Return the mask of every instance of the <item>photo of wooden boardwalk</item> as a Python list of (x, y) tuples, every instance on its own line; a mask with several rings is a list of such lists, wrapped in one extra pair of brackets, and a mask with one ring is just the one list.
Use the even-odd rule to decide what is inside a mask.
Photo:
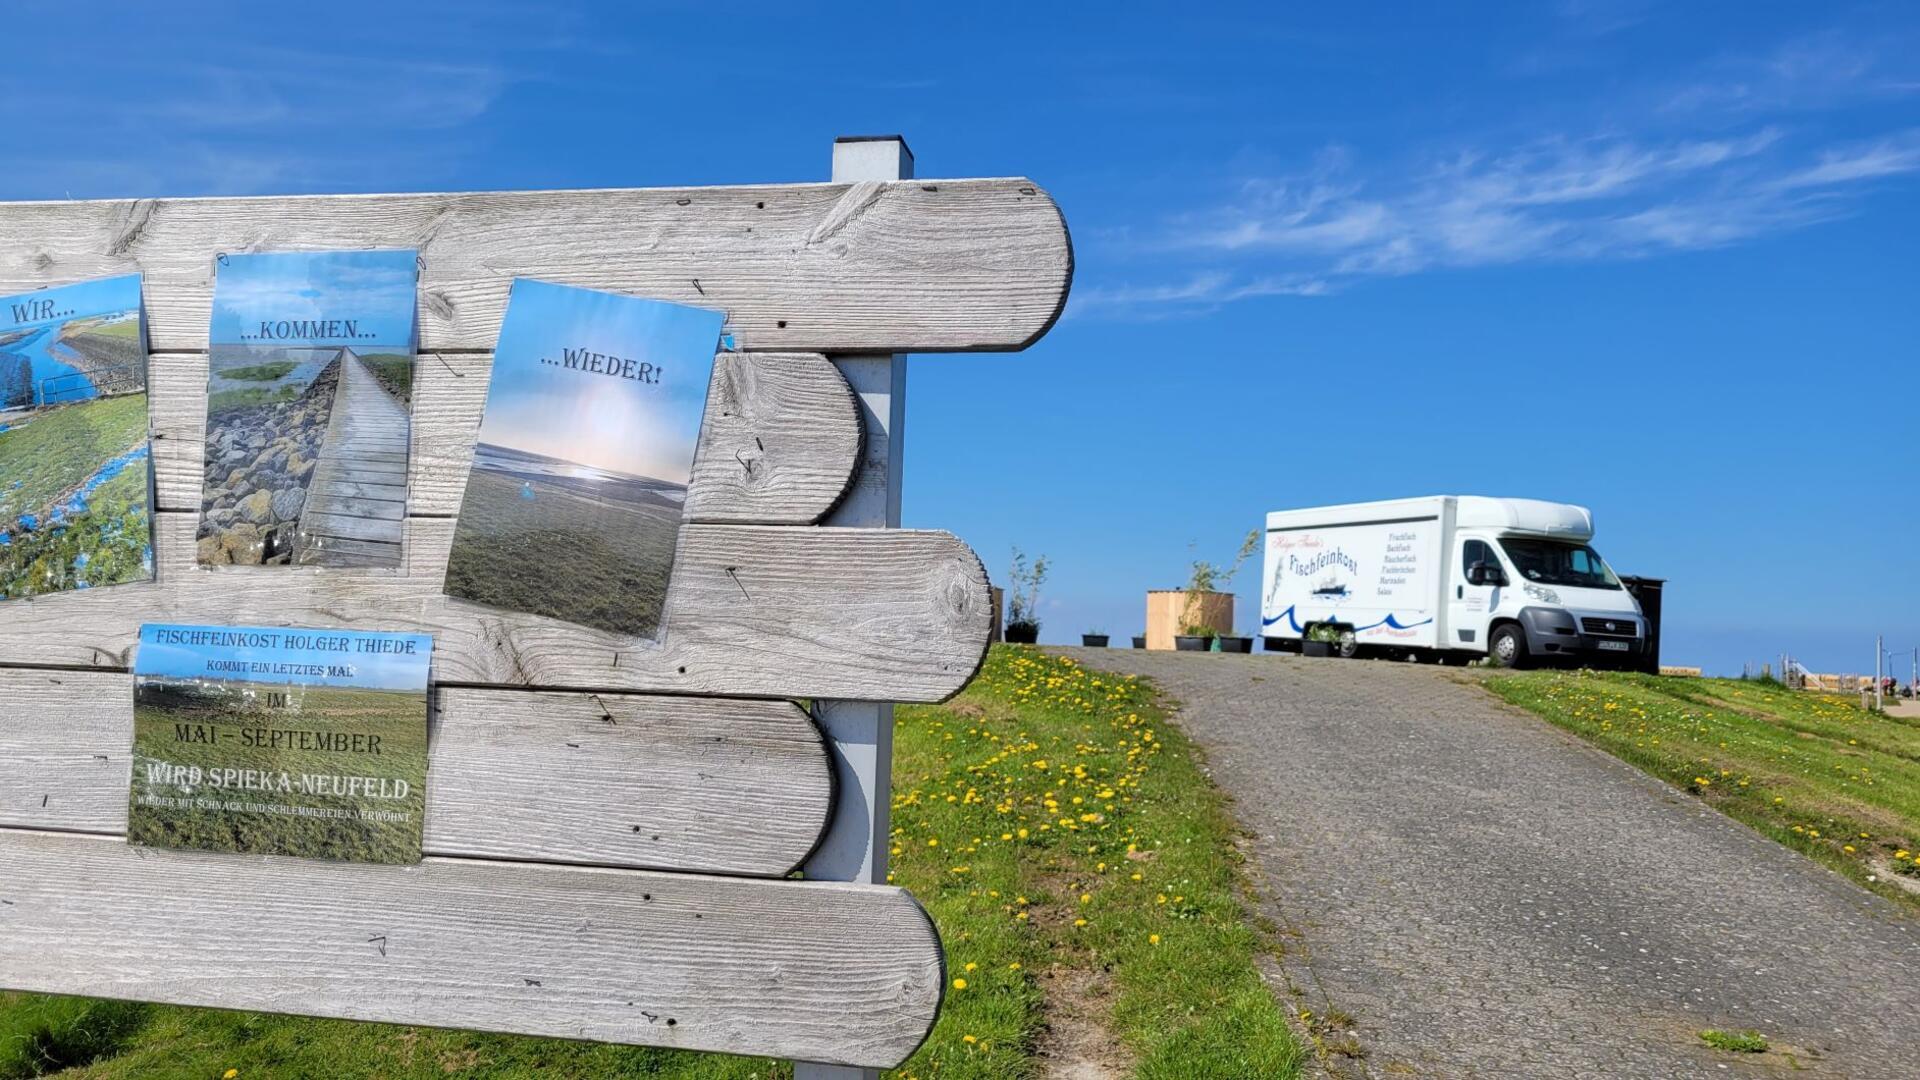
[(342, 350), (340, 376), (329, 422), (305, 501), (294, 559), (295, 564), (336, 567), (400, 565), (411, 422), (406, 407), (384, 390), (359, 355), (349, 348)]

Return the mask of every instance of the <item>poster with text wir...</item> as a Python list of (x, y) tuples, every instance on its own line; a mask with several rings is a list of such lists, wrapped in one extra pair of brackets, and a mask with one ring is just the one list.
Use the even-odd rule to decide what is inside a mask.
[(493, 362), (489, 393), (452, 546), (444, 589), (452, 597), (640, 637), (659, 636), (675, 553), (723, 313), (663, 302), (518, 278), (514, 283)]
[(129, 274), (0, 298), (0, 600), (149, 580), (154, 576), (146, 353), (141, 314), (141, 276)]
[(417, 256), (413, 249), (229, 254), (217, 257), (211, 322), (203, 492), (195, 558), (203, 566), (251, 565), (396, 568), (401, 566), (411, 432), (410, 409), (416, 330)]

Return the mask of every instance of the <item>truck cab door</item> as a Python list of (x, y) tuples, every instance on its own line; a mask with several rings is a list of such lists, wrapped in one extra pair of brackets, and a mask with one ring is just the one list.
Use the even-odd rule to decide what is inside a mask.
[(1449, 605), (1448, 630), (1450, 640), (1435, 643), (1440, 647), (1486, 652), (1487, 646), (1487, 628), (1492, 612), (1498, 603), (1499, 585), (1485, 580), (1475, 583), (1474, 567), (1483, 566), (1496, 576), (1490, 580), (1497, 581), (1501, 564), (1497, 554), (1486, 541), (1469, 538), (1458, 541), (1460, 546), (1451, 577), (1446, 586), (1446, 601)]

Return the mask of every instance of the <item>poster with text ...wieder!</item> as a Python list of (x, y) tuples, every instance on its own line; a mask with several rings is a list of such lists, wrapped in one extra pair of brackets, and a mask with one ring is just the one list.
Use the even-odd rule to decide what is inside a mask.
[(432, 638), (426, 635), (356, 631), (151, 624), (143, 626), (135, 662), (134, 738), (128, 839), (138, 845), (380, 863), (412, 863), (420, 861), (427, 766), (427, 694)]
[(402, 565), (416, 324), (417, 257), (413, 249), (232, 254), (217, 257), (211, 321), (203, 493), (196, 557), (202, 566), (251, 565), (396, 568)]
[(0, 600), (153, 579), (154, 574), (146, 355), (141, 313), (141, 277), (131, 274), (0, 298)]
[(658, 637), (723, 313), (663, 302), (518, 278), (514, 283), (495, 354), (489, 393), (451, 550), (444, 589), (452, 597), (640, 637)]

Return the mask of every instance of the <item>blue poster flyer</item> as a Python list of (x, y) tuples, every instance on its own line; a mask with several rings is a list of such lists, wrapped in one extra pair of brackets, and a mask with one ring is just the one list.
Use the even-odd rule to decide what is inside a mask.
[(154, 574), (146, 351), (141, 315), (141, 278), (137, 273), (0, 298), (0, 600), (153, 579)]
[(623, 295), (517, 278), (512, 288), (494, 359), (489, 393), (450, 553), (444, 591), (452, 597), (640, 637), (658, 637), (724, 313)]
[(139, 845), (382, 863), (415, 863), (421, 858), (427, 760), (427, 698), (432, 639), (429, 635), (361, 631), (150, 624), (143, 626), (135, 662), (135, 710), (129, 840)]

